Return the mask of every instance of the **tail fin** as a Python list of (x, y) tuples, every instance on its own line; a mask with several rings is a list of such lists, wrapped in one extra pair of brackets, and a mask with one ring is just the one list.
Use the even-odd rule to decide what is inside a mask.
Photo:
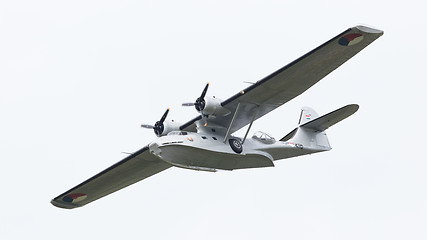
[(331, 148), (326, 134), (324, 131), (335, 124), (341, 121), (355, 113), (359, 107), (357, 104), (351, 104), (319, 117), (318, 118), (318, 114), (312, 109), (307, 107), (302, 108), (299, 123), (299, 127), (295, 128), (292, 132), (283, 137), (280, 141), (286, 141), (290, 140), (296, 143), (302, 144), (304, 147), (319, 148)]
[(314, 110), (309, 107), (303, 107), (301, 110), (300, 118), (298, 124), (301, 125), (306, 123), (318, 117), (318, 115)]

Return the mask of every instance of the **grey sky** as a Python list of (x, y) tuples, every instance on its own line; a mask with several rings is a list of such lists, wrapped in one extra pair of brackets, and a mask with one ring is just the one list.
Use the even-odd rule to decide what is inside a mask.
[[(0, 239), (74, 239), (78, 238), (117, 239), (304, 239), (427, 239), (427, 208), (425, 144), (427, 114), (424, 110), (427, 98), (425, 94), (426, 84), (427, 49), (425, 45), (427, 19), (422, 1), (277, 1), (183, 1), (1, 1), (0, 7), (0, 159), (3, 164), (1, 174)], [(225, 99), (249, 85), (242, 81), (257, 81), (309, 51), (346, 29), (359, 24), (367, 24), (385, 31), (383, 36), (301, 96), (255, 122), (252, 131), (263, 130), (280, 139), (296, 126), (301, 106), (310, 106), (323, 114), (350, 103), (360, 104), (360, 110), (353, 116), (327, 131), (333, 151), (276, 162), (276, 168), (212, 173), (175, 169), (168, 170), (79, 209), (67, 210), (56, 208), (49, 203), (51, 199), (125, 157), (121, 152), (137, 151), (156, 137), (151, 131), (138, 128), (140, 123), (154, 123), (170, 106), (170, 117), (183, 123), (197, 114), (193, 108), (181, 108), (180, 103), (195, 100), (207, 82), (211, 82), (209, 94)]]

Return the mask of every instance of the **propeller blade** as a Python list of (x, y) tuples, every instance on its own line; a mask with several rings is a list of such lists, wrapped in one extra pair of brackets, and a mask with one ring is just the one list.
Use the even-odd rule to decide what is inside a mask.
[(204, 99), (205, 96), (207, 92), (209, 86), (209, 82), (208, 82), (205, 87), (200, 97), (200, 99)]
[(196, 104), (194, 103), (183, 103), (180, 105), (185, 106), (193, 106)]
[(170, 109), (168, 108), (163, 115), (160, 120), (156, 122), (154, 126), (149, 124), (141, 124), (141, 127), (144, 128), (153, 129), (155, 133), (159, 138), (163, 132), (165, 127), (163, 123), (165, 120), (167, 116)]
[(170, 109), (168, 108), (163, 115), (159, 122), (162, 123), (163, 123), (167, 116)]

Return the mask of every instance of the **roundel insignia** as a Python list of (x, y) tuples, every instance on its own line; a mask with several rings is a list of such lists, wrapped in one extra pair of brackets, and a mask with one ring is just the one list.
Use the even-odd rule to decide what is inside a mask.
[(65, 202), (72, 203), (76, 203), (81, 201), (87, 198), (87, 195), (86, 194), (78, 193), (73, 193), (75, 194), (71, 194), (67, 195), (61, 199)]
[(354, 33), (343, 36), (339, 40), (339, 44), (343, 46), (349, 46), (354, 45), (362, 41), (363, 39), (363, 35), (358, 33)]

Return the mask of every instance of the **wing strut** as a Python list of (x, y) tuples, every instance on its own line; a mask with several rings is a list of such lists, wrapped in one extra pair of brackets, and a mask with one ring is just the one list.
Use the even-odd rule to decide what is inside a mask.
[(228, 128), (223, 142), (225, 143), (226, 142), (228, 138), (232, 127), (236, 117), (239, 112), (240, 108), (240, 103), (239, 101), (235, 112), (232, 119), (230, 124)]
[(259, 111), (260, 107), (258, 105), (257, 108), (253, 117), (248, 128), (244, 137), (241, 144), (242, 144), (242, 146), (245, 141), (249, 132), (254, 121)]

